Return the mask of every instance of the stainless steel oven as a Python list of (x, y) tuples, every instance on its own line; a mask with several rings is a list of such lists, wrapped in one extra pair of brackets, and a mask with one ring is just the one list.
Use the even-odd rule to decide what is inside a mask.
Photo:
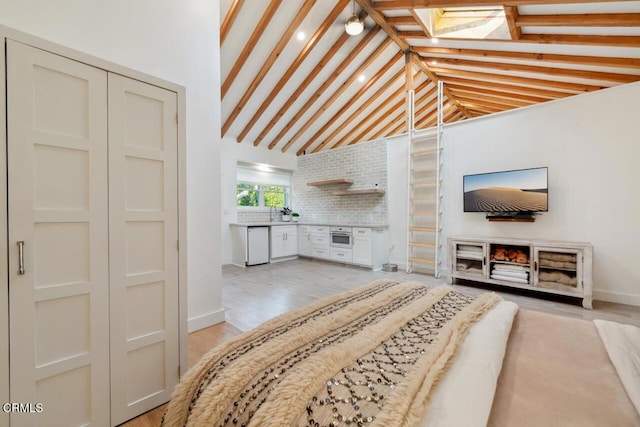
[(353, 244), (352, 227), (331, 227), (330, 231), (331, 241), (330, 240), (331, 247), (344, 248), (351, 249)]

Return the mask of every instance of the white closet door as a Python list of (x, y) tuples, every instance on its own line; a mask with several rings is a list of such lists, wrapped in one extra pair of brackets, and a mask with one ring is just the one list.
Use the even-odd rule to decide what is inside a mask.
[[(7, 47), (9, 248), (10, 318), (10, 398), (12, 402), (42, 403), (42, 413), (11, 414), (11, 426), (50, 426), (109, 425), (109, 345), (107, 160), (107, 72), (9, 40)], [(24, 273), (19, 272), (19, 242), (24, 242)]]
[(171, 393), (179, 378), (178, 261), (177, 124), (177, 94), (173, 92), (114, 74), (109, 74), (109, 192), (111, 306), (112, 423), (117, 424), (168, 401)]

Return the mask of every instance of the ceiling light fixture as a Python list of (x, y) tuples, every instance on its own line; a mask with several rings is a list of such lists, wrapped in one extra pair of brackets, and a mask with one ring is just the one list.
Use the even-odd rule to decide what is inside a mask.
[(306, 34), (302, 31), (301, 31), (297, 33), (297, 39), (301, 41), (305, 40), (306, 36)]
[(439, 39), (435, 37), (433, 37), (432, 36), (431, 41), (433, 44), (437, 44), (439, 41)]
[(360, 76), (359, 74), (358, 81), (360, 82), (364, 82), (366, 80), (366, 76), (362, 74)]
[(345, 25), (345, 29), (346, 33), (352, 36), (358, 35), (362, 32), (364, 28), (364, 24), (362, 20), (360, 20), (355, 11), (355, 0), (352, 1), (353, 9), (353, 13), (351, 17), (346, 21)]

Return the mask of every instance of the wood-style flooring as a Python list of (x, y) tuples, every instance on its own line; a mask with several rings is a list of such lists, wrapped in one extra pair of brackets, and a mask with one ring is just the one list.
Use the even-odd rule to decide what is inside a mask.
[[(418, 281), (434, 286), (445, 284), (445, 278), (437, 279), (432, 276), (415, 273), (375, 271), (323, 261), (306, 259), (295, 260), (243, 268), (231, 265), (222, 267), (223, 289), (223, 305), (225, 309), (226, 322), (189, 334), (189, 365), (191, 366), (212, 347), (256, 326), (269, 319), (327, 296), (365, 285), (375, 280), (386, 279), (401, 281)], [(523, 309), (588, 320), (603, 319), (640, 327), (640, 311), (638, 307), (598, 301), (593, 301), (594, 310), (583, 309), (580, 300), (554, 300), (544, 299), (539, 295), (524, 294), (520, 292), (480, 286), (467, 282), (452, 285), (459, 291), (476, 294), (489, 290), (497, 292), (506, 300), (514, 301)], [(164, 405), (123, 424), (127, 427), (155, 427), (159, 425), (164, 409)]]

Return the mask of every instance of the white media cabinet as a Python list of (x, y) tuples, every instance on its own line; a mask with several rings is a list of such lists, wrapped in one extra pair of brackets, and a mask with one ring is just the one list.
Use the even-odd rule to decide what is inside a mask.
[(593, 249), (591, 243), (501, 238), (484, 238), (450, 237), (448, 241), (449, 267), (449, 282), (452, 283), (454, 279), (461, 279), (582, 298), (583, 308), (592, 309), (592, 292), (593, 284), (592, 277)]

